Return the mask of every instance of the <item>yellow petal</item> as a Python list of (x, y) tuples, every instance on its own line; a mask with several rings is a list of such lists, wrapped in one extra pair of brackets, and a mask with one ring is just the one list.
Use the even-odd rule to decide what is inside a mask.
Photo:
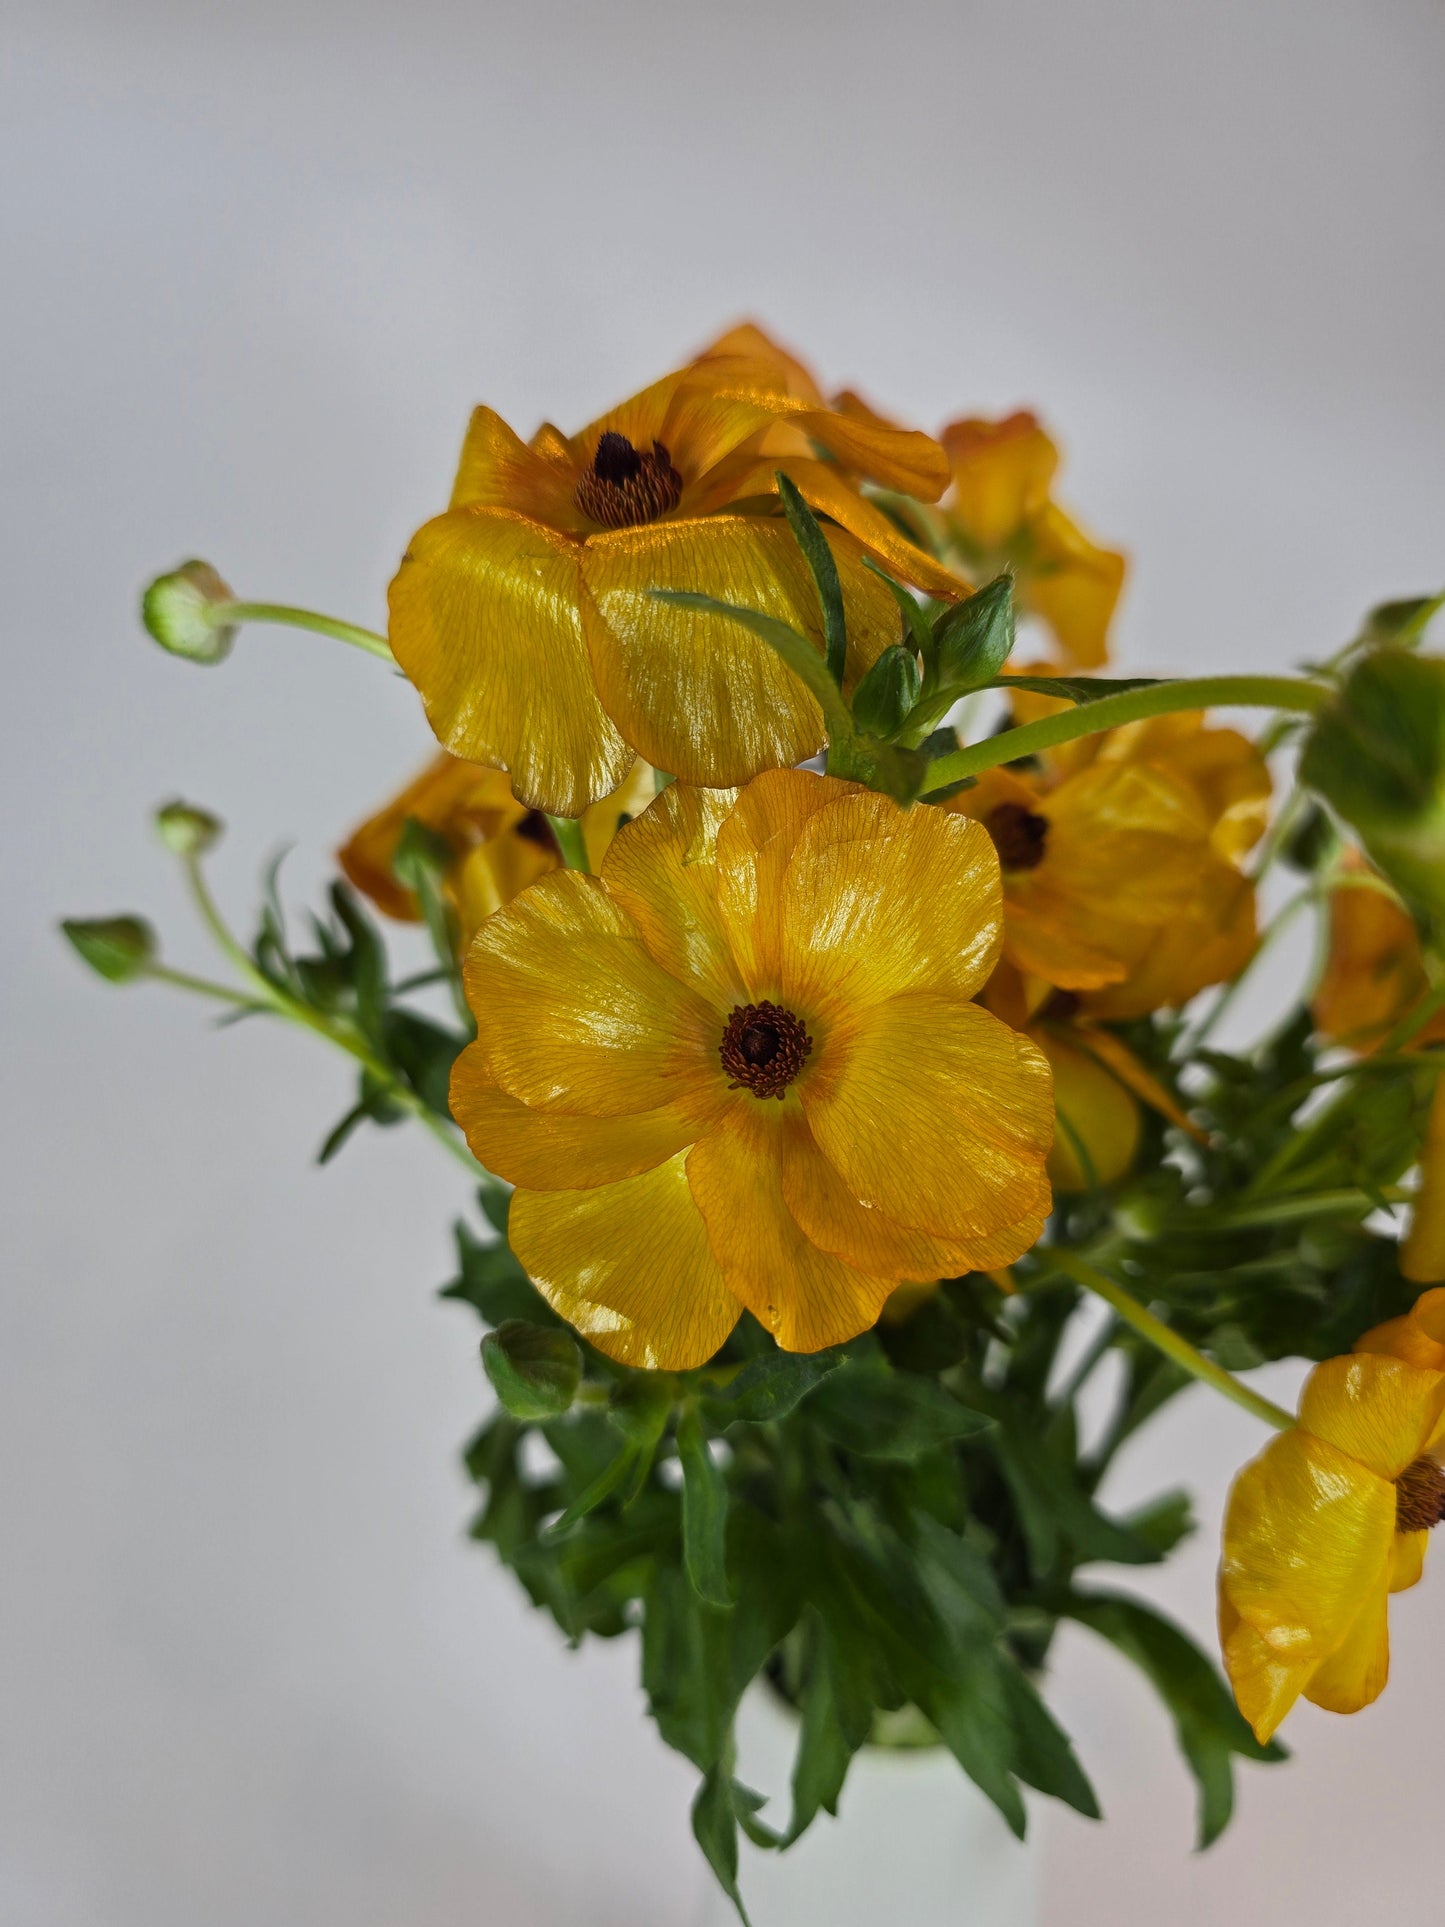
[(1030, 524), (1031, 552), (1026, 578), (1026, 605), (1050, 626), (1071, 664), (1088, 670), (1108, 661), (1108, 632), (1124, 581), (1126, 563), (1123, 555), (1096, 547), (1061, 509), (1048, 502)]
[(1308, 1679), (1312, 1664), (1275, 1649), (1253, 1626), (1239, 1617), (1221, 1582), (1219, 1593), (1219, 1632), (1223, 1662), (1240, 1710), (1261, 1744), (1267, 1743), (1299, 1698)]
[(510, 510), (558, 530), (579, 531), (589, 526), (572, 499), (578, 475), (575, 463), (563, 457), (550, 441), (530, 447), (522, 442), (494, 410), (479, 406), (473, 413), (466, 436), (449, 507), (484, 507)]
[(940, 438), (951, 462), (954, 487), (950, 510), (970, 543), (986, 551), (998, 551), (1045, 503), (1058, 460), (1057, 449), (1032, 414), (1022, 410), (997, 422), (972, 417), (949, 425)]
[(520, 812), (516, 823), (492, 839), (463, 850), (448, 874), (447, 886), (459, 918), (464, 948), (484, 920), (538, 879), (561, 866), (561, 856), (549, 824), (539, 811)]
[(697, 361), (738, 358), (769, 364), (774, 371), (779, 388), (794, 398), (817, 407), (824, 406), (824, 396), (809, 368), (779, 344), (754, 322), (743, 322), (726, 331), (696, 357)]
[(1056, 1191), (1084, 1191), (1114, 1184), (1132, 1168), (1138, 1149), (1141, 1127), (1139, 1109), (1132, 1096), (1098, 1061), (1044, 1026), (1033, 1034), (1051, 1064), (1058, 1126), (1046, 1168)]
[(1409, 1230), (1400, 1247), (1399, 1266), (1402, 1275), (1413, 1283), (1431, 1283), (1445, 1278), (1445, 1077), (1437, 1077), (1419, 1161), (1419, 1180)]
[(1393, 1543), (1389, 1582), (1389, 1589), (1392, 1593), (1406, 1590), (1418, 1583), (1423, 1574), (1424, 1561), (1430, 1536), (1429, 1529), (1411, 1532), (1397, 1532)]
[(715, 853), (718, 830), (737, 800), (736, 791), (698, 790), (674, 783), (613, 841), (601, 874), (609, 894), (633, 919), (649, 952), (662, 967), (686, 983), (705, 983), (708, 994), (725, 1010), (739, 1000), (743, 988), (730, 951), (718, 899)]
[(687, 1158), (688, 1179), (727, 1285), (786, 1350), (808, 1352), (846, 1341), (874, 1324), (894, 1282), (859, 1271), (813, 1246), (789, 1211), (782, 1194), (781, 1141), (785, 1126), (782, 1103), (745, 1097), (739, 1100), (718, 1129), (695, 1145)]
[(547, 876), (482, 925), (464, 962), (466, 993), (478, 1025), (478, 1043), (493, 1078), (508, 1094), (537, 1109), (610, 1118), (680, 1105), (693, 1115), (710, 1116), (726, 1091), (717, 1052), (722, 1020), (697, 995), (661, 968), (648, 953), (637, 925), (610, 898), (599, 880), (571, 870)]
[(921, 432), (902, 429), (851, 397), (848, 408), (817, 410), (793, 418), (811, 440), (828, 450), (845, 467), (874, 482), (926, 502), (936, 501), (949, 484), (950, 470), (947, 454), (937, 441)]
[(1445, 1286), (1423, 1292), (1409, 1313), (1374, 1327), (1355, 1342), (1355, 1352), (1375, 1352), (1395, 1356), (1412, 1365), (1430, 1370), (1445, 1371)]
[(390, 640), (399, 664), (421, 695), (429, 722), (442, 743), (461, 757), (510, 769), (514, 793), (530, 806), (570, 816), (617, 788), (634, 756), (599, 704), (582, 635), (577, 547), (538, 523), (500, 510), (460, 509), (428, 522), (414, 537), (390, 590)]
[(1299, 1404), (1299, 1425), (1349, 1455), (1382, 1479), (1393, 1480), (1422, 1453), (1445, 1415), (1445, 1374), (1424, 1370), (1379, 1354), (1359, 1354), (1333, 1358), (1316, 1367), (1306, 1382)]
[(914, 992), (866, 1010), (822, 1039), (797, 1086), (814, 1138), (859, 1201), (908, 1226), (956, 1243), (999, 1238), (1014, 1248), (995, 1262), (1009, 1263), (1031, 1245), (1044, 1185), (1042, 1168), (1054, 1131), (1051, 1077), (1042, 1051), (977, 1005), (950, 997)]
[[(1259, 841), (1268, 821), (1272, 782), (1267, 764), (1253, 743), (1236, 730), (1205, 726), (1203, 712), (1175, 712), (1116, 729), (1083, 742), (1094, 745), (1098, 761), (1142, 761), (1161, 767), (1196, 795), (1211, 826), (1211, 841), (1217, 854), (1235, 862)], [(1083, 743), (1065, 747), (1082, 751)]]
[(1151, 934), (1122, 981), (1086, 995), (1086, 1013), (1103, 1020), (1128, 1019), (1159, 1009), (1182, 1006), (1202, 988), (1229, 980), (1248, 963), (1258, 945), (1253, 883), (1231, 866), (1210, 857), (1199, 874), (1194, 901)]
[(588, 868), (594, 874), (599, 872), (615, 835), (628, 822), (638, 817), (648, 808), (657, 792), (655, 771), (640, 757), (617, 790), (589, 807), (580, 820)]
[(1169, 1122), (1202, 1144), (1209, 1143), (1208, 1134), (1193, 1122), (1172, 1094), (1151, 1072), (1115, 1032), (1088, 1023), (1074, 1026), (1073, 1036), (1078, 1045), (1101, 1063), (1123, 1086)]
[(453, 1065), (449, 1105), (479, 1163), (511, 1184), (534, 1190), (572, 1190), (608, 1185), (652, 1169), (686, 1148), (697, 1136), (698, 1124), (666, 1107), (633, 1115), (598, 1117), (534, 1110), (498, 1088), (481, 1047), (473, 1043), (464, 1050)]
[(998, 957), (1002, 933), (1002, 899), (997, 854), (981, 825), (925, 805), (905, 810), (887, 796), (863, 790), (837, 798), (805, 824), (784, 879), (781, 985), (783, 1003), (811, 1013), (833, 1012), (843, 1017), (908, 990), (928, 990), (970, 999), (986, 981)]
[(615, 1184), (577, 1191), (515, 1191), (511, 1202), (508, 1235), (515, 1255), (550, 1306), (609, 1357), (632, 1367), (677, 1371), (692, 1369), (708, 1361), (724, 1342), (740, 1314), (740, 1304), (726, 1288), (687, 1184), (685, 1152), (654, 1169)]
[(1355, 1713), (1378, 1698), (1387, 1683), (1389, 1667), (1388, 1588), (1380, 1587), (1368, 1593), (1355, 1620), (1338, 1647), (1309, 1678), (1304, 1697), (1326, 1710), (1344, 1714)]
[[(345, 876), (387, 915), (412, 922), (422, 915), (414, 894), (398, 881), (392, 867), (406, 822), (413, 820), (449, 839), (462, 857), (470, 845), (492, 839), (515, 827), (525, 815), (525, 807), (515, 802), (507, 773), (441, 753), (385, 806), (356, 829), (337, 855)], [(531, 845), (540, 861), (527, 882), (557, 864), (556, 852), (548, 859), (539, 845)]]
[(855, 793), (857, 786), (799, 770), (773, 770), (759, 775), (744, 789), (717, 834), (716, 852), (718, 898), (733, 956), (748, 992), (755, 997), (780, 995), (784, 889), (784, 879), (801, 831), (815, 814), (843, 796)]
[[(814, 700), (768, 645), (731, 620), (654, 602), (648, 592), (655, 587), (698, 592), (779, 618), (822, 647), (822, 624), (816, 589), (785, 521), (778, 518), (717, 515), (624, 529), (591, 539), (583, 549), (585, 628), (598, 690), (608, 713), (629, 740), (650, 761), (688, 783), (724, 788), (741, 783), (764, 768), (796, 764), (816, 752), (823, 742), (822, 716)], [(853, 673), (858, 674), (898, 637), (900, 617), (885, 587), (862, 567), (858, 545), (843, 531), (828, 531), (843, 586)]]

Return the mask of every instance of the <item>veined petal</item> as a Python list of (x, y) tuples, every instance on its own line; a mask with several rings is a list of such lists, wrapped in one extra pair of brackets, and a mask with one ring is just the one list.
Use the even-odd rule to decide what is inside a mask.
[(986, 981), (997, 959), (1002, 939), (1002, 898), (998, 857), (986, 832), (976, 822), (925, 806), (905, 810), (886, 795), (863, 790), (838, 798), (812, 817), (800, 833), (784, 883), (781, 977), (783, 1002), (842, 1017), (910, 990), (927, 990), (970, 999)]
[(537, 522), (500, 510), (472, 508), (452, 511), (429, 522), (414, 537), (390, 590), (390, 640), (398, 662), (421, 695), (429, 722), (443, 744), (461, 757), (509, 769), (515, 794), (527, 805), (570, 816), (617, 788), (634, 757), (598, 701), (582, 631), (578, 547)]
[[(818, 751), (824, 735), (818, 704), (766, 643), (728, 619), (652, 601), (652, 587), (698, 592), (782, 619), (823, 649), (822, 621), (816, 589), (786, 522), (780, 518), (717, 515), (628, 528), (594, 537), (582, 549), (585, 632), (601, 701), (624, 735), (648, 760), (690, 784), (730, 788), (766, 768), (796, 764)], [(897, 637), (901, 619), (883, 584), (862, 568), (857, 544), (842, 531), (828, 531), (844, 591), (853, 672), (860, 673)]]
[(1424, 1561), (1430, 1536), (1429, 1529), (1411, 1532), (1397, 1532), (1393, 1543), (1388, 1590), (1393, 1593), (1409, 1589), (1418, 1583), (1423, 1574)]
[(866, 1274), (814, 1247), (788, 1209), (782, 1191), (781, 1141), (784, 1129), (783, 1105), (744, 1097), (715, 1131), (698, 1142), (687, 1156), (688, 1180), (728, 1287), (774, 1335), (783, 1350), (809, 1352), (843, 1342), (873, 1325), (892, 1287), (893, 1279)]
[(675, 1105), (706, 1119), (726, 1089), (717, 1058), (717, 1021), (711, 1009), (650, 957), (637, 924), (610, 898), (600, 881), (572, 870), (544, 878), (481, 926), (464, 962), (466, 993), (478, 1025), (478, 1046), (495, 1081), (510, 1095), (536, 1109), (601, 1117), (625, 1116)]
[(778, 769), (759, 774), (743, 791), (718, 831), (716, 847), (716, 888), (732, 954), (748, 991), (756, 997), (780, 994), (785, 876), (800, 834), (814, 815), (845, 795), (859, 793), (854, 784), (800, 770)]
[(953, 1242), (966, 1243), (1015, 1232), (1013, 1258), (1027, 1250), (1039, 1211), (1041, 1170), (1054, 1133), (1051, 1075), (1041, 1050), (974, 1003), (916, 991), (865, 1010), (825, 1038), (798, 1082), (799, 1094), (816, 1142), (860, 1202), (875, 1207), (901, 1224)]
[(811, 411), (793, 417), (809, 438), (838, 459), (844, 466), (882, 486), (893, 489), (926, 502), (935, 502), (948, 486), (951, 472), (947, 455), (939, 442), (919, 431), (904, 429), (880, 416), (854, 396), (848, 396), (846, 407)]
[(450, 1107), (479, 1163), (509, 1183), (531, 1190), (578, 1190), (615, 1183), (653, 1169), (686, 1148), (697, 1136), (698, 1124), (668, 1107), (625, 1116), (596, 1117), (535, 1110), (498, 1088), (481, 1047), (472, 1043), (457, 1057), (451, 1076)]
[(823, 407), (825, 398), (814, 377), (806, 365), (778, 343), (754, 322), (743, 322), (724, 332), (696, 357), (697, 362), (738, 359), (767, 364), (775, 373), (777, 389), (812, 406)]
[(572, 499), (578, 475), (575, 463), (557, 460), (555, 445), (548, 442), (538, 446), (524, 443), (495, 411), (482, 405), (474, 410), (466, 435), (450, 503), (450, 508), (479, 507), (509, 509), (554, 529), (577, 532), (589, 526)]
[(515, 1191), (511, 1202), (508, 1235), (515, 1255), (550, 1306), (604, 1354), (631, 1367), (678, 1371), (692, 1369), (706, 1362), (723, 1345), (742, 1307), (726, 1287), (686, 1181), (684, 1152), (654, 1169), (621, 1182), (578, 1191)]
[(702, 986), (724, 1011), (738, 1000), (742, 985), (729, 948), (718, 898), (715, 852), (719, 828), (737, 801), (737, 791), (695, 789), (674, 783), (613, 841), (601, 874), (609, 894), (633, 919), (649, 952), (663, 968), (686, 983)]
[(1382, 1479), (1392, 1481), (1423, 1452), (1445, 1416), (1445, 1374), (1424, 1370), (1394, 1358), (1368, 1353), (1332, 1358), (1317, 1366), (1304, 1385), (1299, 1406), (1299, 1425), (1348, 1455)]
[[(459, 847), (475, 836), (479, 842), (490, 841), (515, 825), (526, 812), (514, 799), (507, 772), (461, 760), (442, 751), (383, 808), (358, 827), (338, 853), (338, 861), (348, 880), (386, 914), (400, 920), (418, 920), (422, 914), (414, 894), (397, 879), (392, 866), (405, 825), (413, 820), (456, 841)], [(556, 854), (540, 862), (529, 881), (557, 863)], [(534, 845), (539, 860), (546, 854)]]
[(1163, 1008), (1182, 1006), (1202, 988), (1231, 978), (1248, 963), (1258, 944), (1254, 886), (1249, 878), (1222, 861), (1209, 857), (1197, 879), (1195, 901), (1151, 933), (1122, 980), (1090, 993), (1085, 1001), (1088, 1014), (1101, 1020), (1128, 1019)]

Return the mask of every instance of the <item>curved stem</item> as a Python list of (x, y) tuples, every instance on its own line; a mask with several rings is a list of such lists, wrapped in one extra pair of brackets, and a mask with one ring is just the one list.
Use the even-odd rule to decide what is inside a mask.
[(216, 627), (247, 622), (268, 622), (315, 632), (347, 643), (395, 667), (396, 661), (386, 638), (377, 633), (335, 618), (287, 605), (240, 601), (214, 605), (209, 617)]
[(1258, 707), (1311, 714), (1328, 699), (1330, 692), (1320, 685), (1295, 677), (1222, 676), (1178, 680), (1125, 691), (1039, 719), (936, 759), (929, 766), (924, 781), (925, 794), (1019, 758), (1031, 756), (1064, 743), (1130, 723), (1169, 713), (1215, 707)]
[(1267, 1424), (1284, 1431), (1293, 1426), (1296, 1420), (1280, 1407), (1251, 1390), (1154, 1315), (1115, 1282), (1067, 1250), (1050, 1245), (1040, 1249), (1039, 1256), (1109, 1305), (1124, 1322), (1175, 1364)]

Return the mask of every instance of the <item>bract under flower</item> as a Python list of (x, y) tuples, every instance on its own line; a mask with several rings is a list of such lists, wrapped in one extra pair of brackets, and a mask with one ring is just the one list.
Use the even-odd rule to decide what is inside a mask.
[(996, 960), (1000, 933), (999, 867), (987, 835), (966, 820), (800, 771), (764, 773), (739, 795), (674, 786), (618, 835), (596, 879), (570, 871), (545, 878), (482, 926), (466, 960), (466, 984), (479, 1032), (454, 1069), (451, 1106), (479, 1161), (516, 1185), (508, 1228), (515, 1252), (549, 1303), (606, 1353), (629, 1364), (683, 1370), (712, 1356), (746, 1305), (788, 1350), (817, 1350), (871, 1327), (894, 1285), (1006, 1264), (1035, 1242), (1051, 1202), (1044, 1167), (1053, 1125), (1048, 1066), (1037, 1048), (972, 1001)]

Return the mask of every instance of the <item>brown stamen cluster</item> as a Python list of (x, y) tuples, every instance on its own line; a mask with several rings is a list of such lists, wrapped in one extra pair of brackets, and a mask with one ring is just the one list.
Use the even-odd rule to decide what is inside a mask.
[(1445, 1518), (1445, 1470), (1433, 1459), (1422, 1457), (1408, 1465), (1396, 1480), (1397, 1502), (1396, 1526), (1401, 1533), (1431, 1529)]
[(611, 530), (653, 521), (677, 506), (683, 489), (683, 477), (672, 464), (667, 447), (654, 440), (652, 454), (642, 454), (625, 435), (609, 430), (600, 437), (591, 468), (582, 475), (573, 493), (577, 505), (588, 518)]
[(758, 1098), (781, 1097), (797, 1075), (812, 1048), (812, 1041), (799, 1018), (782, 1006), (768, 1001), (733, 1007), (718, 1050), (731, 1089), (747, 1088)]
[(1016, 801), (1006, 801), (997, 805), (984, 820), (984, 826), (995, 846), (1003, 869), (1016, 871), (1036, 868), (1043, 860), (1046, 850), (1049, 826), (1048, 819)]

